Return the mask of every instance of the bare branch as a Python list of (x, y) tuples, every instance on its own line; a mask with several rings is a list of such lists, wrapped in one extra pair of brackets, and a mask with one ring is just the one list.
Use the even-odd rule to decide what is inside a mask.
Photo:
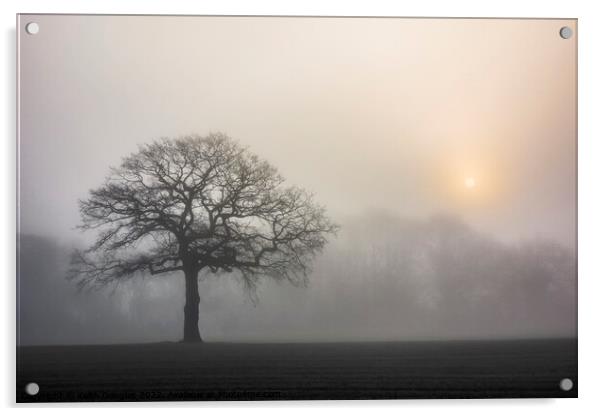
[(103, 186), (91, 191), (87, 199), (80, 201), (81, 229), (97, 231), (96, 240), (86, 251), (74, 253), (70, 277), (81, 287), (99, 287), (143, 273), (157, 275), (186, 269), (198, 272), (206, 267), (213, 272), (237, 272), (246, 288), (252, 291), (263, 276), (287, 280), (299, 286), (306, 283), (312, 260), (324, 247), (329, 235), (336, 233), (338, 227), (327, 218), (324, 208), (315, 203), (311, 195), (299, 188), (284, 186), (284, 181), (275, 168), (251, 153), (227, 136), (217, 133), (206, 137), (188, 136), (173, 140), (163, 139), (140, 147), (138, 152), (124, 158), (120, 166), (112, 169)]

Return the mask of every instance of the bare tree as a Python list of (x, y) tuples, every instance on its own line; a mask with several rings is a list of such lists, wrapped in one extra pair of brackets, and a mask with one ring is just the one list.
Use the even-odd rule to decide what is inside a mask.
[(87, 250), (74, 252), (69, 278), (77, 282), (78, 288), (101, 287), (143, 274), (157, 275), (180, 271), (184, 273), (186, 292), (184, 315), (184, 342), (201, 342), (198, 325), (199, 309), (198, 274), (204, 269), (214, 273), (237, 272), (249, 293), (253, 293), (258, 281), (264, 276), (305, 286), (312, 259), (326, 244), (328, 235), (336, 232), (337, 226), (328, 219), (323, 208), (315, 203), (307, 192), (296, 187), (287, 187), (275, 168), (223, 134), (212, 134), (206, 137), (188, 136), (173, 140), (165, 139), (141, 146), (138, 152), (124, 158), (120, 166), (113, 169), (102, 187), (90, 191), (88, 199), (80, 201), (81, 229), (97, 231), (97, 239)]

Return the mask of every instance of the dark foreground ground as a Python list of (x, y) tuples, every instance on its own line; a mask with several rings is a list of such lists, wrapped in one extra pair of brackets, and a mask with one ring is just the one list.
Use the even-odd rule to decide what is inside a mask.
[[(98, 346), (19, 347), (17, 353), (17, 402), (73, 401), (250, 400), (350, 399), (439, 398), (566, 397), (577, 397), (577, 340), (531, 340), (527, 341), (512, 341), (345, 343), (251, 344), (210, 343), (191, 345), (174, 343)], [(41, 391), (35, 396), (27, 396), (24, 386), (30, 382), (38, 383)], [(558, 388), (562, 378), (572, 378), (575, 387), (567, 393)]]

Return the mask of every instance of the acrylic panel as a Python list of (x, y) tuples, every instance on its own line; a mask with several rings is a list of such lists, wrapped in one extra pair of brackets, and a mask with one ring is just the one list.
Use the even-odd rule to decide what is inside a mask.
[(22, 15), (17, 17), (18, 69), (17, 402), (79, 401), (257, 400), (577, 397), (577, 21), (573, 19), (498, 19), (91, 15)]

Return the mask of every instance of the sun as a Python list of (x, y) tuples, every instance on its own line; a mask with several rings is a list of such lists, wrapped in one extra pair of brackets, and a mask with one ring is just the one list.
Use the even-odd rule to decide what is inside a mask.
[(466, 177), (464, 180), (464, 184), (465, 188), (470, 189), (472, 189), (476, 187), (476, 179), (473, 177)]

